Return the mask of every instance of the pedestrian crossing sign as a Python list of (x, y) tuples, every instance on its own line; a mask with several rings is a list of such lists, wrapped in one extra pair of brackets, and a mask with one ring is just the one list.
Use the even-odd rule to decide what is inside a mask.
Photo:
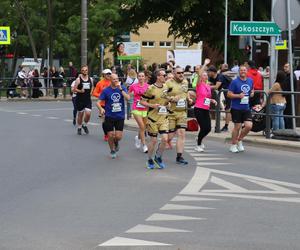
[(7, 45), (11, 43), (10, 32), (10, 27), (6, 26), (0, 26), (0, 45)]

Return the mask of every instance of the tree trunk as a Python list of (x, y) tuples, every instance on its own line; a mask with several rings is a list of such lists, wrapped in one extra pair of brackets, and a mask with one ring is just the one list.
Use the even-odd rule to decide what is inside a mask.
[(48, 10), (48, 26), (47, 30), (48, 30), (49, 54), (49, 65), (50, 67), (53, 66), (53, 49), (54, 37), (53, 20), (53, 4), (52, 0), (47, 0)]
[(15, 2), (17, 7), (17, 11), (18, 11), (25, 25), (29, 39), (32, 50), (33, 55), (35, 63), (36, 61), (37, 63), (37, 53), (34, 39), (33, 38), (31, 30), (28, 22), (26, 17), (24, 9), (20, 2), (17, 0)]

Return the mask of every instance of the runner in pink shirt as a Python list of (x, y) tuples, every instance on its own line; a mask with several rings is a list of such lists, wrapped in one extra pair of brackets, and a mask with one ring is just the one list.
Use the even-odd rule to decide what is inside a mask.
[(149, 86), (145, 81), (145, 76), (144, 72), (140, 72), (138, 75), (138, 83), (135, 83), (131, 85), (129, 89), (129, 93), (132, 93), (134, 97), (133, 105), (132, 109), (132, 113), (139, 127), (139, 133), (135, 138), (135, 145), (138, 150), (142, 145), (143, 152), (147, 154), (148, 150), (145, 140), (145, 131), (147, 119), (147, 115), (148, 109), (144, 106), (140, 104), (140, 100), (142, 96), (148, 88)]
[(198, 136), (197, 142), (197, 146), (195, 147), (195, 151), (199, 152), (203, 152), (205, 147), (203, 143), (202, 142), (203, 138), (207, 136), (211, 130), (211, 120), (209, 112), (210, 106), (211, 103), (215, 105), (218, 103), (213, 99), (211, 99), (212, 94), (211, 93), (211, 87), (208, 83), (208, 77), (207, 72), (203, 72), (201, 75), (199, 82), (197, 83), (196, 90), (196, 104), (195, 102), (194, 110), (195, 116), (200, 127), (200, 130)]

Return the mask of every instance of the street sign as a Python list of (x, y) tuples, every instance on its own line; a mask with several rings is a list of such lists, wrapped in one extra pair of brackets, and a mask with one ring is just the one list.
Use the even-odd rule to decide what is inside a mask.
[[(273, 8), (273, 16), (274, 20), (283, 32), (284, 31), (288, 30), (287, 11), (287, 1), (277, 0)], [(293, 30), (297, 28), (300, 23), (300, 14), (299, 16), (300, 10), (300, 4), (298, 0), (290, 0), (291, 9), (290, 7), (291, 15), (291, 29)]]
[(275, 50), (285, 50), (289, 49), (287, 47), (287, 40), (278, 40), (280, 41), (276, 41), (275, 46)]
[(281, 31), (279, 27), (273, 22), (267, 22), (247, 21), (231, 21), (230, 24), (230, 35), (235, 36), (277, 36), (281, 34)]
[(6, 26), (0, 26), (0, 45), (7, 45), (11, 43), (10, 34), (10, 27)]

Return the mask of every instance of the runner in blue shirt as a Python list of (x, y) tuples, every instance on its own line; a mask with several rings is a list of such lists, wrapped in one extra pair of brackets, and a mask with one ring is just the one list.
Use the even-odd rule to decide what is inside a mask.
[[(246, 66), (240, 66), (239, 71), (239, 77), (233, 80), (229, 86), (227, 97), (232, 99), (231, 104), (231, 111), (232, 119), (234, 126), (232, 133), (232, 144), (229, 150), (234, 153), (242, 152), (245, 150), (242, 141), (244, 137), (248, 134), (252, 127), (252, 117), (250, 108), (249, 103), (249, 98), (254, 95), (253, 84), (253, 80), (247, 77), (247, 70)], [(244, 125), (242, 129), (242, 124)]]
[[(101, 115), (105, 114), (105, 118), (104, 125), (108, 134), (108, 142), (111, 152), (111, 156), (113, 159), (116, 158), (116, 152), (119, 151), (119, 142), (122, 138), (124, 125), (125, 115), (125, 100), (128, 101), (130, 97), (125, 86), (121, 85), (118, 78), (117, 74), (111, 74), (111, 85), (103, 90), (102, 94), (101, 94), (97, 103), (97, 106), (99, 110)], [(105, 107), (103, 108), (101, 104), (100, 100), (105, 101)]]

